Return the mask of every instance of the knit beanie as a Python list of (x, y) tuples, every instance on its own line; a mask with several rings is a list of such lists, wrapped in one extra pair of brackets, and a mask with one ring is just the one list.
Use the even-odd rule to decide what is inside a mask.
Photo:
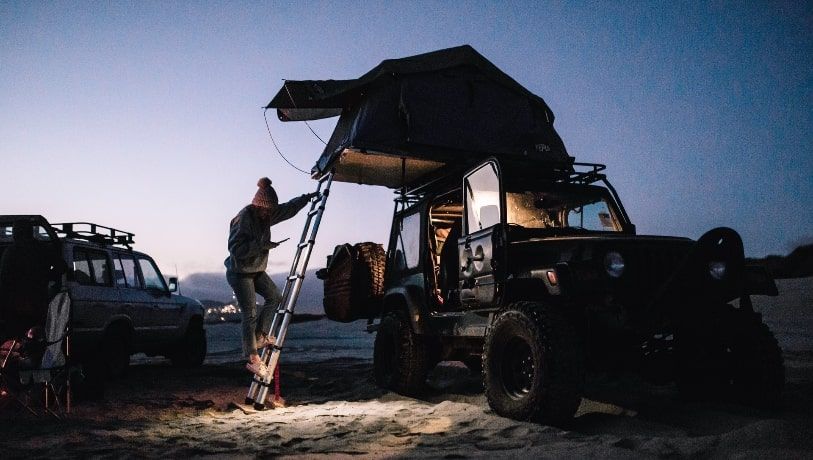
[(271, 185), (271, 180), (265, 176), (257, 182), (258, 189), (251, 203), (254, 206), (265, 208), (275, 208), (278, 204), (278, 198), (274, 189)]

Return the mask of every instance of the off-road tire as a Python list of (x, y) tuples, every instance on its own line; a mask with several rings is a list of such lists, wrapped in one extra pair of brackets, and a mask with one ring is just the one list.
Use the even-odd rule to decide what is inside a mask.
[(356, 252), (357, 265), (360, 272), (357, 276), (358, 282), (357, 290), (365, 295), (368, 306), (368, 314), (375, 313), (375, 305), (382, 301), (384, 290), (384, 279), (386, 260), (386, 253), (380, 244), (369, 242), (355, 244), (354, 248)]
[(701, 334), (684, 333), (679, 344), (677, 384), (682, 398), (690, 400), (726, 400), (762, 408), (778, 408), (785, 381), (782, 352), (772, 332), (763, 322), (760, 314), (725, 306), (713, 333)]
[(380, 312), (383, 295), (384, 275), (386, 260), (386, 254), (381, 244), (365, 242), (353, 246), (345, 245), (341, 246), (342, 251), (334, 251), (334, 259), (324, 274), (324, 304), (325, 312), (329, 319), (341, 322), (349, 322), (360, 319), (377, 317)]
[(184, 336), (170, 355), (170, 359), (173, 366), (185, 368), (197, 367), (201, 365), (206, 357), (207, 349), (207, 340), (205, 330), (201, 324), (197, 322), (190, 323)]
[(584, 378), (584, 356), (582, 345), (568, 319), (552, 307), (537, 302), (517, 302), (500, 312), (486, 334), (483, 358), (483, 372), (485, 393), (490, 407), (499, 415), (522, 421), (530, 420), (559, 425), (565, 424), (572, 419), (580, 404)]
[(374, 375), (377, 386), (391, 390), (403, 395), (412, 396), (419, 395), (424, 390), (430, 361), (428, 346), (423, 337), (414, 333), (405, 314), (401, 312), (390, 312), (383, 317), (378, 328), (374, 344)]
[(127, 326), (116, 324), (110, 326), (104, 335), (97, 351), (85, 359), (84, 372), (89, 381), (96, 382), (107, 380), (117, 380), (126, 376), (130, 362), (130, 350), (131, 332)]

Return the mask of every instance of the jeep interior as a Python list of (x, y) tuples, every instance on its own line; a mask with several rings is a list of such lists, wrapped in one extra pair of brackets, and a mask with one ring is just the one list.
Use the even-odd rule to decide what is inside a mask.
[(462, 236), (462, 220), (463, 210), (462, 199), (460, 190), (456, 190), (440, 196), (433, 201), (429, 210), (429, 233), (428, 238), (433, 269), (431, 281), (434, 286), (435, 302), (439, 307), (444, 304), (449, 290), (454, 289), (457, 283), (457, 273), (458, 255), (457, 240)]

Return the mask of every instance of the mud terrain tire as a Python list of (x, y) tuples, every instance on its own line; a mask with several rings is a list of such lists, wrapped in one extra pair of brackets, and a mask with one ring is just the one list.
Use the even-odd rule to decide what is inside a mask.
[(197, 367), (201, 365), (206, 357), (207, 349), (207, 340), (205, 331), (200, 321), (194, 321), (189, 324), (184, 337), (178, 344), (176, 349), (171, 353), (170, 358), (174, 366), (185, 368)]
[(398, 312), (391, 312), (382, 317), (376, 336), (374, 344), (374, 377), (378, 386), (408, 396), (414, 396), (420, 394), (424, 389), (429, 366), (428, 348), (423, 337), (414, 333), (405, 314)]
[(779, 406), (781, 394), (785, 382), (782, 352), (774, 336), (759, 314), (726, 306), (722, 313), (714, 334), (707, 334), (703, 339), (693, 334), (684, 339), (679, 354), (677, 384), (682, 397), (692, 400), (722, 399), (761, 408), (775, 408)]
[(532, 302), (518, 302), (508, 307), (499, 314), (486, 334), (483, 363), (483, 370), (485, 393), (490, 407), (499, 415), (522, 421), (530, 420), (553, 424), (564, 424), (571, 420), (580, 404), (584, 378), (584, 360), (582, 347), (572, 326), (562, 314), (544, 304)]

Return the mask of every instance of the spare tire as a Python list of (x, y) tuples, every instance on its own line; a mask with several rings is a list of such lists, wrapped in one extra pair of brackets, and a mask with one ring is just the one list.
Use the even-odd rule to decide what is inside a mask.
[(324, 281), (324, 310), (329, 319), (340, 322), (348, 322), (376, 317), (380, 312), (383, 295), (386, 254), (381, 244), (365, 242), (353, 245), (347, 244), (337, 246), (329, 260), (328, 267), (320, 274)]

